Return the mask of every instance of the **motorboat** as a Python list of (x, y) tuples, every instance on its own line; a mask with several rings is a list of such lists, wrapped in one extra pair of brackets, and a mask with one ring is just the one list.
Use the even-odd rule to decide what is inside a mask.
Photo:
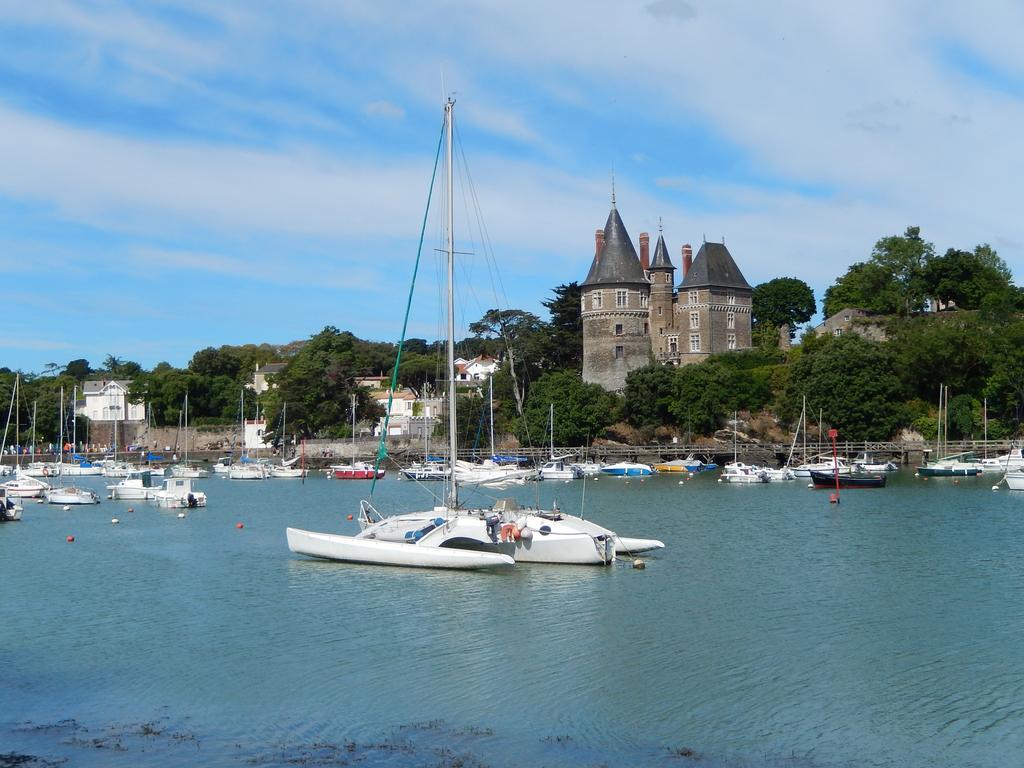
[(103, 467), (93, 463), (83, 458), (76, 457), (77, 460), (73, 462), (63, 462), (59, 464), (59, 473), (63, 476), (67, 477), (76, 476), (99, 476), (103, 475)]
[(228, 480), (266, 480), (269, 474), (269, 469), (265, 464), (255, 461), (246, 461), (243, 457), (243, 460), (232, 464), (227, 473)]
[(226, 456), (218, 459), (216, 463), (213, 466), (213, 473), (226, 476), (229, 473), (230, 469), (234, 462), (232, 456)]
[(979, 460), (983, 472), (1014, 472), (1024, 470), (1024, 456), (1020, 447), (1013, 447), (1008, 453), (1000, 456), (989, 458), (983, 458)]
[(1007, 487), (1011, 490), (1020, 490), (1024, 491), (1024, 471), (1017, 470), (1007, 472), (1004, 477)]
[(115, 484), (106, 486), (111, 498), (117, 500), (148, 500), (153, 498), (158, 489), (153, 483), (152, 473), (148, 470), (139, 470), (131, 473), (119, 482)]
[(750, 465), (740, 462), (733, 462), (725, 465), (719, 478), (719, 482), (746, 484), (765, 483), (771, 482), (768, 472), (764, 469), (755, 465)]
[(626, 477), (639, 476), (649, 476), (653, 474), (653, 470), (650, 465), (633, 462), (622, 461), (617, 463), (604, 466), (600, 469), (600, 473), (605, 475)]
[(124, 461), (108, 459), (103, 464), (103, 476), (110, 478), (122, 478), (127, 477), (129, 473), (139, 470), (141, 468), (132, 463)]
[(480, 485), (492, 487), (522, 484), (537, 477), (537, 470), (521, 466), (517, 463), (499, 463), (492, 459), (485, 459), (478, 463), (459, 460), (455, 462), (455, 473), (457, 481), (464, 485)]
[(839, 474), (847, 474), (851, 472), (853, 468), (841, 457), (837, 457), (827, 454), (821, 454), (809, 462), (804, 462), (791, 468), (796, 477), (804, 477), (809, 478), (812, 471), (829, 472), (834, 472), (838, 471)]
[[(292, 552), (319, 558), (369, 564), (462, 569), (498, 569), (522, 562), (610, 565), (619, 551), (632, 553), (662, 548), (662, 541), (624, 538), (590, 521), (564, 514), (559, 510), (520, 509), (514, 500), (504, 500), (490, 508), (468, 508), (459, 502), (460, 469), (465, 471), (464, 462), (458, 462), (456, 389), (449, 386), (447, 415), (449, 420), (447, 461), (454, 466), (443, 504), (418, 512), (390, 515), (380, 514), (369, 499), (361, 501), (358, 520), (360, 529), (355, 535), (326, 534), (291, 528), (286, 529), (287, 543)], [(448, 319), (446, 377), (454, 381), (454, 234), (450, 220), (447, 229)], [(446, 170), (449, 214), (453, 211), (452, 100), (445, 104)], [(381, 450), (388, 432), (386, 415), (381, 431)], [(610, 216), (608, 227), (614, 226)]]
[(172, 477), (180, 477), (194, 479), (201, 479), (209, 476), (209, 472), (195, 464), (177, 464), (170, 467)]
[(450, 475), (450, 471), (445, 462), (428, 460), (429, 461), (415, 462), (409, 466), (400, 470), (400, 475), (407, 479), (419, 481), (439, 481), (446, 480)]
[(163, 487), (155, 492), (152, 498), (156, 501), (159, 506), (169, 508), (191, 508), (204, 507), (208, 504), (205, 492), (192, 488), (192, 478), (181, 478), (171, 477), (164, 480)]
[(796, 479), (796, 473), (790, 468), (785, 466), (780, 468), (761, 468), (767, 477), (769, 482), (787, 481)]
[(580, 462), (575, 462), (571, 465), (573, 466), (581, 471), (585, 477), (591, 477), (599, 475), (602, 469), (605, 465), (601, 462), (590, 460)]
[(342, 480), (363, 480), (382, 479), (385, 475), (385, 470), (375, 468), (373, 464), (359, 461), (354, 461), (347, 465), (331, 465), (327, 471), (329, 477)]
[(55, 477), (60, 475), (62, 467), (60, 463), (56, 462), (52, 462), (32, 461), (20, 469), (21, 473), (26, 476), (36, 478), (44, 478)]
[(655, 472), (659, 474), (663, 474), (684, 473), (688, 474), (692, 471), (685, 460), (678, 458), (654, 464), (652, 467)]
[(22, 516), (23, 507), (7, 496), (6, 489), (0, 486), (0, 522), (13, 522), (20, 521)]
[(62, 486), (52, 488), (45, 493), (46, 500), (49, 504), (64, 505), (77, 505), (96, 504), (100, 503), (100, 497), (92, 490), (75, 486)]
[(899, 467), (896, 463), (890, 460), (882, 462), (877, 460), (871, 452), (861, 452), (851, 462), (855, 471), (870, 472), (888, 472), (897, 471)]
[(21, 470), (15, 470), (15, 478), (2, 484), (6, 491), (6, 496), (14, 498), (36, 498), (40, 497), (51, 488), (50, 484), (44, 480), (25, 475)]
[(540, 480), (568, 480), (579, 479), (584, 476), (583, 471), (568, 461), (567, 457), (553, 458), (544, 463), (537, 472)]

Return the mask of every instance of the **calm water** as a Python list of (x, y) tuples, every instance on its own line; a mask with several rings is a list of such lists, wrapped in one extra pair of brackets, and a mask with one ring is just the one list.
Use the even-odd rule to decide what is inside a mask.
[[(800, 482), (747, 488), (657, 476), (645, 482), (603, 479), (585, 486), (588, 515), (627, 535), (661, 537), (668, 546), (645, 569), (525, 566), (500, 574), (448, 573), (322, 563), (296, 557), (286, 549), (284, 526), (354, 532), (347, 520), (368, 485), (341, 481), (202, 482), (211, 504), (183, 519), (143, 503), (114, 502), (68, 511), (28, 502), (22, 522), (0, 528), (0, 765), (31, 754), (29, 765), (128, 766), (424, 765), (969, 766), (1019, 765), (1024, 744), (1024, 494), (990, 490), (994, 478), (923, 481), (903, 473), (884, 491), (844, 491), (840, 507)], [(583, 483), (555, 483), (516, 491), (522, 502), (557, 500), (568, 511), (579, 511)], [(378, 485), (379, 508), (409, 509), (423, 504), (421, 488), (391, 478)]]

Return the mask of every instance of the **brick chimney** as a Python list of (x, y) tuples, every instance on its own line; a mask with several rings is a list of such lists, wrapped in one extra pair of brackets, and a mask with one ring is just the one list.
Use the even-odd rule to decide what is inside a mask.
[(649, 245), (650, 235), (646, 232), (639, 233), (640, 253), (639, 260), (642, 268), (646, 273), (649, 269)]
[(601, 250), (603, 246), (604, 240), (604, 229), (597, 229), (595, 232), (595, 259), (599, 261), (600, 257)]
[(690, 244), (684, 244), (681, 249), (682, 255), (682, 264), (683, 272), (682, 276), (685, 278), (692, 266), (692, 248)]

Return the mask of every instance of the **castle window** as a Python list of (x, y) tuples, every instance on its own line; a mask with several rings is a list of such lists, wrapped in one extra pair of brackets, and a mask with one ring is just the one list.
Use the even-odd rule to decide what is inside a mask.
[(688, 293), (688, 303), (692, 305), (697, 303), (698, 299), (698, 291), (694, 290), (690, 290)]
[(690, 352), (700, 352), (700, 334), (690, 334)]
[(700, 316), (698, 311), (691, 311), (689, 321), (690, 319), (690, 326), (692, 329), (696, 329), (700, 327)]
[(615, 359), (624, 359), (624, 346), (615, 346), (614, 351), (614, 355)]
[(668, 347), (669, 353), (674, 354), (678, 353), (678, 336), (670, 336), (668, 340)]
[(735, 313), (731, 311), (727, 313), (727, 329), (735, 329)]
[(659, 305), (657, 308), (657, 312), (658, 316), (662, 316), (663, 312), (663, 310), (662, 306)]
[(639, 298), (640, 308), (648, 308), (648, 294), (641, 292)]
[(623, 326), (620, 322), (620, 324), (615, 324), (614, 328), (614, 332), (616, 336), (620, 336), (623, 335)]
[(600, 291), (595, 291), (592, 295), (592, 309), (602, 309), (602, 295)]
[(734, 292), (730, 291), (727, 295), (727, 303), (731, 305), (736, 305), (736, 296)]
[(732, 350), (736, 349), (736, 334), (732, 333), (727, 334), (727, 345), (728, 349)]
[(616, 291), (616, 307), (626, 307), (628, 303), (628, 294), (627, 290), (621, 289)]
[(644, 335), (648, 335), (649, 333), (649, 323), (645, 321), (643, 324), (643, 331)]

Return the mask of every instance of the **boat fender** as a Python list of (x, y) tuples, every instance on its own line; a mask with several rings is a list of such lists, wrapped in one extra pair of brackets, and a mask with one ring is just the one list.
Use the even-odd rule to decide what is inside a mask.
[(525, 526), (519, 531), (519, 536), (522, 540), (527, 541), (532, 540), (533, 536), (533, 531)]
[(500, 538), (502, 542), (511, 542), (518, 538), (515, 524), (511, 523), (501, 524)]
[(49, 475), (49, 469), (45, 466), (42, 471), (42, 473), (44, 477), (48, 477)]

